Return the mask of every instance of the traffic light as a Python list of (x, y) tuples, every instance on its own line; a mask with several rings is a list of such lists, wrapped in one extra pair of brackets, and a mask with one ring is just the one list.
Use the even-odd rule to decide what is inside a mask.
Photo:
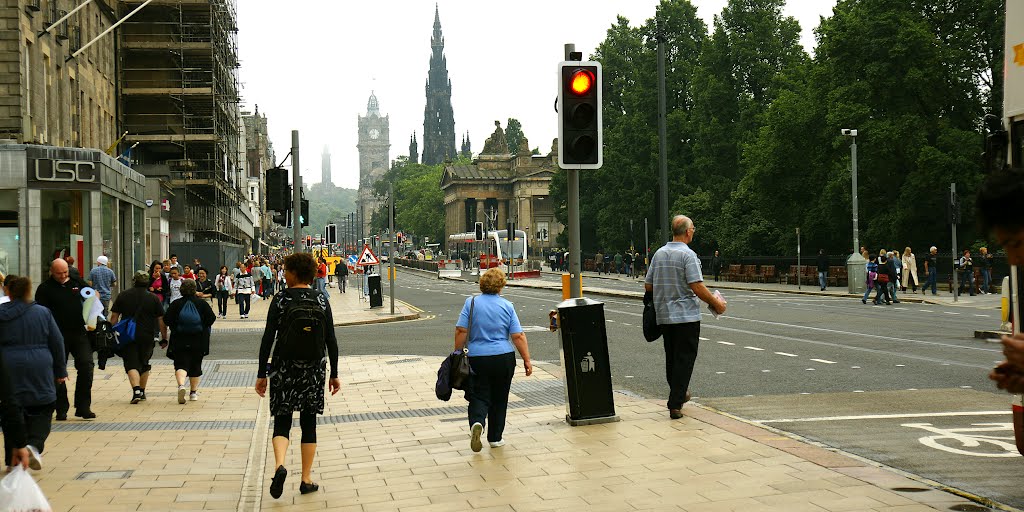
[(558, 142), (559, 166), (564, 169), (599, 169), (603, 163), (602, 96), (602, 68), (600, 63), (592, 61), (564, 61), (559, 64), (559, 89), (557, 105), (558, 114)]
[(483, 226), (483, 222), (475, 222), (475, 241), (481, 241), (484, 239)]
[(266, 170), (266, 209), (279, 212), (283, 212), (289, 209), (291, 204), (291, 188), (288, 183), (288, 172), (284, 169), (276, 168)]
[(307, 235), (305, 239), (305, 245), (307, 249), (311, 248), (312, 246), (312, 237), (309, 235)]
[(272, 218), (273, 222), (282, 226), (288, 226), (290, 218), (290, 210), (287, 210), (275, 213)]
[(327, 244), (337, 244), (337, 228), (336, 224), (328, 224), (325, 228), (325, 240)]
[(300, 226), (304, 227), (309, 225), (309, 200), (305, 199), (301, 199), (300, 218)]

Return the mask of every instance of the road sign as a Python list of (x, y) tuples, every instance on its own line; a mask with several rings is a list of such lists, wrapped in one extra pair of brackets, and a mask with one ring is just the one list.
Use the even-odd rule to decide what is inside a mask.
[(368, 245), (366, 245), (357, 260), (356, 265), (360, 266), (364, 266), (379, 265), (380, 261), (374, 253), (373, 253)]

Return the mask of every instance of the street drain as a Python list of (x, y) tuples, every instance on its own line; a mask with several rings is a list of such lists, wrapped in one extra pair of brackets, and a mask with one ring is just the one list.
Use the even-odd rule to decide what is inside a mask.
[(918, 492), (926, 492), (932, 489), (927, 488), (911, 487), (898, 487), (896, 488), (892, 488), (893, 491), (900, 492), (911, 492), (909, 493)]
[(980, 512), (991, 511), (991, 508), (979, 505), (971, 504), (961, 504), (950, 507), (950, 510), (961, 512)]
[(92, 480), (115, 479), (128, 479), (132, 474), (134, 470), (123, 470), (119, 471), (106, 471), (82, 472), (75, 477), (75, 480)]

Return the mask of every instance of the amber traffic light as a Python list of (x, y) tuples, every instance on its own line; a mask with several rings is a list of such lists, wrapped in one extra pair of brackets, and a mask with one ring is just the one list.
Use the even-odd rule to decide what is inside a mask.
[(558, 139), (559, 167), (566, 169), (599, 169), (603, 162), (603, 143), (601, 99), (601, 64), (596, 62), (564, 61), (559, 64), (558, 127)]

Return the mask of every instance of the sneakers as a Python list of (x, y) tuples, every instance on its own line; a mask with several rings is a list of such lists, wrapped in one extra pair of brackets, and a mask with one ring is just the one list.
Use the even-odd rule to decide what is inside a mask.
[(189, 400), (192, 401), (198, 401), (198, 394), (196, 391), (192, 391), (189, 395)]
[(490, 448), (497, 448), (505, 445), (506, 444), (504, 440), (500, 440), (492, 442), (489, 442), (489, 444)]
[(143, 394), (141, 390), (142, 389), (134, 389), (132, 397), (130, 401), (131, 404), (138, 404), (142, 399)]
[(179, 404), (185, 404), (186, 400), (186, 396), (187, 390), (184, 385), (179, 385), (177, 392), (177, 398)]
[(472, 425), (471, 430), (471, 447), (472, 451), (476, 452), (480, 452), (482, 448), (481, 435), (483, 431), (483, 425), (478, 422)]
[(29, 454), (29, 460), (28, 464), (30, 469), (38, 471), (42, 469), (42, 464), (41, 455), (35, 447), (31, 445), (26, 445), (26, 449), (28, 450)]
[(144, 389), (141, 389), (141, 399), (142, 401), (146, 401), (147, 399), (146, 394)]

